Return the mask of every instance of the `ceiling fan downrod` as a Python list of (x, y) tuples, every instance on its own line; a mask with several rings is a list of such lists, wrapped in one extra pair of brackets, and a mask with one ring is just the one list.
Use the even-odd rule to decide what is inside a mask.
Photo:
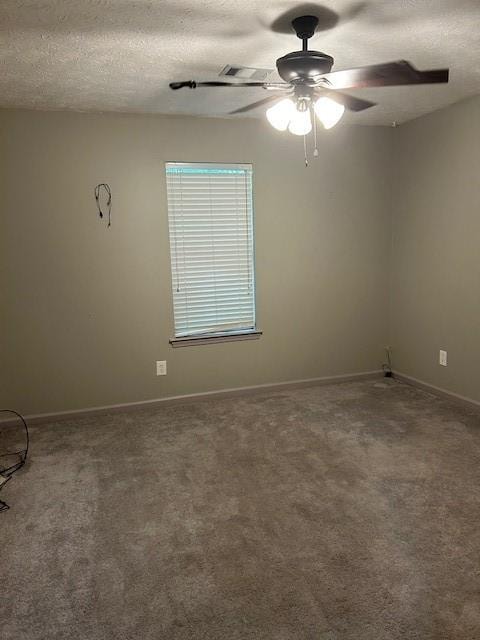
[(314, 35), (319, 21), (317, 17), (313, 16), (301, 16), (294, 19), (291, 24), (298, 38), (302, 40), (302, 50), (289, 53), (280, 58), (276, 62), (277, 70), (280, 76), (284, 81), (293, 85), (308, 85), (313, 86), (317, 84), (322, 76), (331, 71), (334, 61), (332, 57), (324, 53), (308, 49), (308, 40)]
[(318, 18), (314, 16), (301, 16), (296, 18), (292, 22), (292, 26), (298, 38), (302, 40), (302, 50), (307, 52), (308, 48), (308, 41), (314, 34), (319, 22)]

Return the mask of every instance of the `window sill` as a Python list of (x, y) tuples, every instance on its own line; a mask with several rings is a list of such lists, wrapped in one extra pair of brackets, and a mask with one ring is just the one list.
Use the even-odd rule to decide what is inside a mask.
[(263, 332), (259, 331), (247, 331), (228, 334), (217, 334), (193, 336), (188, 336), (180, 338), (173, 338), (169, 341), (172, 347), (176, 348), (181, 347), (226, 342), (252, 340), (259, 339), (262, 335)]

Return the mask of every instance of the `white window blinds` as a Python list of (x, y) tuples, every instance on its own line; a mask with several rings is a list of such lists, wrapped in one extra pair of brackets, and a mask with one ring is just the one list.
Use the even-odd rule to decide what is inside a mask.
[(175, 330), (175, 337), (242, 332), (255, 329), (255, 311), (252, 188), (252, 166), (243, 164), (206, 164), (166, 163), (166, 173)]

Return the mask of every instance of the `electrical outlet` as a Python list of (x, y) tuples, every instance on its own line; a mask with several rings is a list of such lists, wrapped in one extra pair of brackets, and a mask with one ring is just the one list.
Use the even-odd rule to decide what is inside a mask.
[(167, 375), (167, 365), (166, 361), (156, 361), (156, 375), (158, 376), (163, 375)]
[(443, 350), (440, 350), (439, 353), (439, 364), (443, 366), (447, 366), (447, 351)]

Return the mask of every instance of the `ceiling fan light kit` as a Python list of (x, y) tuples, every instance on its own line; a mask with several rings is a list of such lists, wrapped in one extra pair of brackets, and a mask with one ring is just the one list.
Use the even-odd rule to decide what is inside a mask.
[(276, 129), (280, 131), (285, 131), (288, 127), (295, 113), (296, 109), (294, 102), (289, 98), (285, 98), (266, 110), (266, 117), (270, 124)]
[[(293, 135), (306, 135), (311, 131), (312, 127), (311, 106), (306, 100), (298, 101), (296, 105), (291, 99), (287, 98), (277, 103), (266, 111), (266, 117), (270, 124), (276, 129), (284, 132), (287, 128)], [(345, 111), (345, 106), (327, 97), (321, 97), (313, 104), (313, 110), (325, 129), (329, 129), (336, 125), (342, 117)]]
[(329, 129), (335, 126), (341, 119), (345, 111), (345, 106), (327, 97), (321, 97), (315, 102), (314, 109), (315, 113), (323, 125), (325, 129)]
[[(334, 59), (326, 53), (308, 50), (308, 40), (313, 36), (318, 25), (317, 16), (306, 15), (295, 18), (291, 24), (298, 38), (302, 40), (302, 50), (289, 53), (275, 61), (277, 70), (282, 82), (230, 82), (217, 81), (197, 82), (193, 80), (169, 83), (171, 89), (206, 87), (260, 87), (274, 93), (254, 103), (235, 110), (232, 114), (243, 113), (259, 107), (274, 103), (266, 112), (267, 121), (278, 131), (288, 131), (294, 135), (305, 136), (314, 128), (315, 144), (314, 156), (318, 156), (316, 137), (315, 116), (319, 119), (325, 129), (333, 128), (341, 119), (346, 109), (357, 112), (373, 107), (376, 103), (343, 93), (339, 90), (422, 84), (445, 83), (449, 80), (449, 69), (439, 69), (420, 71), (404, 60), (333, 72)], [(280, 100), (277, 92), (284, 92)], [(304, 150), (307, 144), (304, 139)]]
[(289, 132), (295, 135), (304, 136), (308, 134), (312, 129), (312, 120), (309, 107), (301, 103), (296, 107), (292, 118), (289, 123), (288, 128)]

